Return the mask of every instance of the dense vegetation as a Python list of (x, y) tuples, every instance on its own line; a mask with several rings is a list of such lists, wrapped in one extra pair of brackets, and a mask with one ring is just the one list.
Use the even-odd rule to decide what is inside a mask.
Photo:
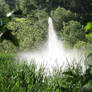
[[(3, 52), (15, 52), (23, 50), (33, 49), (39, 47), (41, 43), (45, 43), (46, 40), (48, 36), (47, 31), (48, 24), (47, 20), (50, 15), (53, 19), (56, 31), (60, 38), (63, 39), (63, 40), (67, 46), (67, 47), (80, 48), (84, 49), (87, 48), (89, 49), (92, 48), (92, 43), (91, 39), (92, 37), (91, 30), (87, 30), (85, 29), (85, 25), (90, 21), (92, 20), (92, 16), (91, 12), (92, 8), (92, 1), (90, 0), (83, 0), (85, 1), (79, 0), (58, 0), (60, 1), (52, 0), (13, 0), (12, 1), (6, 0), (0, 0), (0, 21), (2, 20), (3, 22), (2, 18), (6, 18), (5, 17), (8, 12), (14, 11), (10, 21), (9, 20), (7, 24), (5, 21), (8, 32), (11, 32), (8, 30), (12, 30), (12, 34), (18, 37), (13, 42), (18, 40), (19, 38), (19, 47), (15, 47), (11, 42), (7, 42), (5, 39), (0, 45), (0, 51)], [(17, 44), (18, 46), (18, 43), (14, 43)]]
[(62, 70), (58, 69), (54, 70), (54, 72), (50, 75), (47, 76), (45, 72), (44, 71), (44, 67), (39, 69), (37, 73), (36, 68), (36, 67), (34, 63), (32, 63), (28, 66), (25, 62), (21, 64), (20, 63), (19, 61), (14, 61), (14, 58), (11, 57), (13, 57), (12, 54), (8, 55), (7, 54), (4, 54), (0, 55), (0, 92), (91, 92), (92, 90), (92, 72), (91, 70), (92, 66), (90, 66), (83, 75), (82, 70), (80, 64), (79, 66), (78, 64), (76, 69), (73, 65), (72, 67), (70, 66), (69, 65), (68, 70), (62, 73)]
[[(92, 54), (89, 54), (87, 61), (84, 61), (89, 65), (84, 75), (82, 74), (81, 73), (81, 68), (79, 65), (76, 69), (72, 66), (73, 67), (69, 67), (67, 71), (63, 73), (62, 72), (61, 70), (57, 70), (53, 72), (52, 76), (43, 76), (44, 74), (44, 68), (40, 69), (37, 73), (35, 70), (36, 68), (35, 64), (30, 64), (32, 65), (28, 66), (24, 63), (20, 65), (16, 60), (14, 60), (13, 56), (15, 56), (17, 52), (32, 49), (40, 48), (41, 44), (45, 43), (48, 37), (48, 20), (49, 16), (53, 18), (54, 25), (56, 32), (59, 37), (64, 43), (66, 48), (74, 48), (72, 49), (79, 48), (84, 50), (88, 53), (92, 53), (92, 0), (0, 0), (0, 92), (78, 92), (91, 92), (92, 90), (92, 60)], [(8, 12), (12, 12), (11, 16), (7, 16)], [(4, 54), (7, 53), (9, 54)]]

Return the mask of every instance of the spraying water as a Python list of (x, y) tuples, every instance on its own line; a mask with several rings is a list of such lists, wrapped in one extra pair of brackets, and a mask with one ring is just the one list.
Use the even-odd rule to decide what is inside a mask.
[[(33, 59), (36, 65), (37, 65), (37, 69), (38, 69), (42, 66), (44, 66), (47, 73), (48, 71), (52, 72), (54, 68), (62, 68), (62, 70), (66, 70), (65, 69), (68, 63), (69, 64), (71, 65), (73, 62), (76, 66), (76, 63), (78, 63), (81, 61), (85, 61), (81, 59), (84, 59), (80, 52), (78, 54), (78, 50), (77, 52), (75, 51), (70, 50), (66, 50), (63, 45), (62, 41), (59, 40), (55, 32), (53, 25), (52, 19), (50, 17), (48, 20), (48, 26), (49, 24), (48, 29), (48, 35), (47, 48), (46, 48), (42, 51), (38, 51), (34, 52), (30, 53), (32, 52), (28, 52), (24, 53), (26, 52), (20, 54), (19, 57), (21, 60), (25, 59), (28, 63), (29, 65)], [(83, 70), (84, 68), (84, 62), (79, 63), (81, 64), (83, 66)]]
[(9, 12), (6, 16), (8, 17), (13, 16), (11, 15), (15, 12), (13, 11)]

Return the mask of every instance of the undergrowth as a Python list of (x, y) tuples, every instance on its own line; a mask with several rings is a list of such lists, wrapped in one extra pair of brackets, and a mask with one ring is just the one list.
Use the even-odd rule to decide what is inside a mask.
[[(86, 84), (90, 82), (91, 80), (92, 82), (92, 76), (91, 69), (92, 67), (90, 66), (83, 75), (82, 72), (82, 70), (80, 66), (78, 65), (76, 69), (74, 66), (70, 67), (68, 67), (67, 71), (63, 72), (61, 71), (63, 70), (57, 70), (53, 71), (53, 73), (52, 75), (44, 76), (45, 75), (44, 70), (43, 68), (40, 68), (37, 73), (36, 69), (36, 65), (34, 64), (33, 63), (28, 66), (25, 62), (21, 64), (13, 58), (13, 53), (12, 55), (0, 54), (0, 92), (80, 92), (79, 90)], [(92, 91), (87, 91), (90, 92)], [(91, 88), (90, 90), (92, 90)]]

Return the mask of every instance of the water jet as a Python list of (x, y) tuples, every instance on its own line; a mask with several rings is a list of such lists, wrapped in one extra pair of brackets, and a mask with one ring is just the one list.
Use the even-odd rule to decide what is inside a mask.
[(62, 68), (62, 70), (65, 70), (68, 64), (72, 65), (72, 63), (75, 64), (75, 68), (76, 66), (76, 64), (80, 63), (81, 66), (82, 64), (83, 70), (85, 66), (84, 65), (84, 59), (85, 59), (83, 55), (81, 55), (80, 51), (76, 50), (78, 51), (70, 50), (66, 50), (63, 45), (63, 42), (60, 40), (58, 38), (55, 31), (53, 26), (53, 22), (51, 17), (49, 17), (48, 22), (48, 40), (46, 45), (47, 45), (45, 49), (41, 51), (29, 52), (24, 52), (19, 54), (20, 61), (21, 60), (26, 60), (29, 65), (33, 59), (36, 65), (37, 65), (37, 69), (38, 69), (42, 66), (44, 66), (47, 73), (48, 71), (52, 72), (54, 68)]

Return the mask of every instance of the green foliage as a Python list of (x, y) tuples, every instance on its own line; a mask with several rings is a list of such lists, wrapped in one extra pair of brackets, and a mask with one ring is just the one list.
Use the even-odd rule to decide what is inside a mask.
[(91, 92), (92, 90), (92, 81), (90, 81), (90, 82), (83, 86), (83, 88), (82, 88), (77, 92)]
[(21, 46), (19, 47), (23, 47), (23, 49), (35, 48), (39, 47), (41, 43), (43, 43), (46, 38), (47, 28), (47, 24), (48, 14), (44, 11), (38, 11), (34, 12), (33, 10), (33, 13), (29, 14), (27, 18), (24, 22), (22, 22), (16, 21), (20, 24), (17, 25), (20, 25), (19, 29), (18, 34), (17, 34), (20, 40), (20, 44)]
[[(88, 31), (82, 31), (84, 30), (84, 26), (90, 19), (91, 21), (91, 12), (90, 12), (92, 8), (91, 5), (91, 1), (89, 0), (83, 0), (85, 1), (79, 0), (57, 0), (59, 1), (51, 0), (15, 0), (11, 1), (7, 0), (1, 0), (0, 3), (0, 17), (6, 16), (5, 15), (12, 9), (15, 11), (13, 15), (14, 16), (12, 20), (7, 25), (7, 32), (11, 30), (12, 37), (13, 38), (9, 37), (15, 45), (18, 45), (18, 40), (19, 39), (19, 44), (20, 44), (19, 48), (15, 48), (9, 41), (7, 46), (6, 43), (4, 47), (4, 43), (6, 42), (1, 43), (1, 45), (0, 49), (3, 51), (4, 51), (3, 48), (5, 47), (9, 48), (11, 47), (15, 49), (11, 51), (15, 51), (24, 50), (38, 48), (40, 47), (40, 44), (44, 43), (48, 36), (47, 32), (48, 28), (48, 24), (47, 20), (50, 15), (53, 19), (54, 25), (58, 35), (63, 39), (64, 39), (65, 43), (70, 43), (70, 46), (75, 47), (81, 47), (80, 45), (86, 45), (80, 42), (88, 43), (86, 42), (89, 41), (91, 45), (91, 38), (92, 40), (91, 33)], [(90, 28), (89, 25), (91, 25), (89, 22), (87, 26), (86, 25), (86, 30)], [(16, 40), (14, 36), (16, 36), (19, 38), (17, 39)], [(5, 52), (9, 51), (12, 49), (8, 49)], [(91, 34), (86, 34), (85, 36), (85, 32)], [(6, 33), (3, 35), (6, 36)], [(4, 29), (0, 27), (2, 30)], [(5, 37), (6, 39), (8, 38), (6, 37)], [(80, 26), (82, 27), (77, 27)], [(67, 31), (62, 31), (65, 30)], [(1, 18), (0, 20), (2, 20)], [(82, 46), (84, 47), (86, 46)], [(70, 22), (71, 21), (73, 22)]]
[(1, 43), (0, 44), (0, 52), (3, 53), (16, 53), (18, 49), (18, 47), (17, 47), (12, 43), (9, 41), (5, 40)]
[[(27, 18), (16, 18), (18, 17), (12, 18), (12, 19), (9, 23), (8, 21), (7, 28), (10, 30), (12, 30), (12, 34), (17, 36), (17, 37), (19, 40), (19, 44), (20, 44), (19, 48), (17, 48), (12, 45), (10, 44), (12, 43), (6, 42), (9, 43), (4, 45), (5, 42), (4, 41), (1, 45), (3, 46), (1, 47), (2, 49), (7, 47), (8, 48), (3, 50), (3, 51), (5, 50), (5, 52), (11, 52), (9, 51), (13, 52), (12, 51), (16, 52), (20, 50), (22, 51), (32, 49), (39, 48), (41, 43), (42, 44), (43, 44), (47, 36), (48, 19), (48, 15), (43, 9), (43, 11), (38, 10), (35, 12), (36, 11), (32, 11), (29, 15), (28, 13)], [(10, 48), (15, 48), (11, 50)], [(15, 42), (17, 42), (16, 40)]]
[(6, 15), (10, 10), (8, 4), (6, 4), (5, 0), (0, 0), (0, 18), (6, 16)]
[[(2, 35), (0, 37), (0, 42), (2, 42), (4, 40), (8, 40), (12, 42), (15, 46), (19, 46), (19, 44), (18, 40), (16, 36), (12, 34), (12, 30), (10, 30), (7, 26), (8, 22), (11, 21), (11, 17), (6, 17), (1, 19), (0, 32)], [(15, 31), (15, 30), (14, 29), (14, 31)]]
[[(1, 40), (0, 47), (0, 52), (2, 53), (14, 52), (32, 49), (39, 48), (41, 44), (45, 43), (48, 36), (47, 32), (48, 28), (48, 17), (50, 16), (53, 18), (55, 27), (59, 35), (62, 39), (73, 47), (76, 48), (88, 49), (87, 53), (92, 53), (91, 51), (92, 47), (92, 33), (91, 31), (92, 27), (92, 23), (88, 21), (92, 21), (92, 16), (91, 12), (92, 8), (92, 1), (90, 0), (38, 0), (11, 0), (13, 1), (7, 0), (0, 0), (0, 40)], [(89, 81), (92, 80), (92, 66), (90, 66), (82, 76), (81, 71), (81, 67), (78, 66), (77, 68), (73, 67), (69, 67), (68, 70), (63, 73), (62, 74), (62, 69), (61, 71), (55, 70), (57, 71), (52, 74), (52, 76), (44, 76), (44, 70), (42, 67), (37, 73), (35, 64), (31, 64), (28, 67), (26, 63), (21, 64), (12, 58), (12, 55), (8, 55), (2, 54), (0, 56), (0, 92), (31, 92), (29, 91), (36, 92), (77, 92), (79, 89), (79, 92), (83, 92), (87, 90), (92, 90), (92, 87), (89, 86), (92, 85), (92, 82)], [(13, 9), (17, 11), (12, 19), (8, 18), (4, 18), (8, 12)], [(91, 62), (92, 59), (90, 55), (87, 60), (86, 62)], [(84, 29), (85, 24), (87, 24), (86, 29)], [(19, 45), (20, 43), (20, 47), (15, 47)], [(12, 44), (13, 42), (16, 46)]]
[(77, 48), (85, 50), (86, 46), (87, 45), (85, 41), (78, 41), (74, 46), (74, 48)]
[(92, 30), (92, 22), (88, 22), (88, 24), (86, 26), (86, 31), (90, 30), (91, 28)]
[(64, 38), (63, 39), (69, 43), (70, 43), (71, 46), (73, 46), (79, 41), (85, 41), (85, 33), (83, 33), (84, 30), (82, 26), (79, 22), (75, 21), (70, 21), (67, 23), (63, 23), (64, 27), (63, 25), (63, 28), (60, 33), (62, 35), (60, 36)]
[[(12, 92), (16, 91), (27, 92), (31, 92), (29, 91), (36, 92), (67, 92), (76, 92), (81, 89), (81, 90), (87, 85), (86, 91), (87, 89), (91, 89), (92, 81), (91, 83), (92, 73), (90, 71), (92, 67), (89, 67), (83, 75), (82, 73), (82, 69), (80, 65), (75, 65), (78, 67), (74, 67), (74, 65), (70, 66), (71, 65), (68, 65), (67, 70), (63, 72), (62, 71), (61, 69), (55, 69), (55, 70), (52, 74), (47, 76), (44, 71), (44, 68), (41, 67), (38, 71), (36, 71), (36, 67), (35, 63), (31, 62), (30, 65), (28, 65), (24, 62), (20, 63), (19, 61), (14, 60), (14, 58), (12, 58), (16, 56), (17, 55), (11, 54), (0, 54), (0, 92), (8, 92), (6, 91)], [(90, 87), (89, 85), (90, 83)], [(81, 92), (80, 90), (79, 92)]]
[(78, 16), (77, 15), (76, 13), (72, 13), (70, 10), (66, 10), (65, 8), (58, 7), (56, 10), (52, 11), (51, 10), (51, 15), (56, 25), (56, 26), (58, 29), (60, 31), (62, 27), (63, 22), (67, 22), (72, 20), (76, 20)]
[(65, 8), (58, 7), (56, 10), (51, 12), (51, 14), (54, 20), (58, 23), (59, 21), (59, 23), (62, 22), (67, 22), (76, 18), (76, 14), (73, 14), (70, 10), (66, 10)]
[(86, 26), (85, 25), (85, 30), (86, 34), (85, 36), (91, 43), (92, 41), (92, 31), (91, 33), (92, 29), (92, 22), (88, 22)]
[(17, 8), (21, 10), (23, 15), (26, 16), (26, 14), (30, 13), (32, 11), (30, 10), (36, 9), (36, 3), (38, 3), (33, 0), (25, 0), (27, 1), (23, 0), (18, 0), (20, 1), (16, 1), (19, 3), (17, 7), (19, 7)]
[(92, 14), (91, 16), (92, 11), (91, 13), (92, 7), (92, 1), (90, 0), (83, 0), (85, 1), (79, 0), (61, 0), (63, 1), (62, 6), (67, 9), (71, 10), (73, 12), (79, 13), (77, 14), (80, 16), (79, 21), (83, 24), (85, 24), (91, 20), (92, 20)]
[[(76, 24), (82, 25), (86, 24), (90, 19), (91, 21), (91, 1), (85, 0), (84, 1), (84, 2), (81, 0), (60, 0), (56, 1), (50, 0), (16, 0), (16, 1), (14, 0), (10, 2), (9, 0), (1, 0), (0, 10), (0, 17), (2, 17), (6, 15), (11, 9), (13, 9), (18, 12), (16, 13), (14, 13), (15, 18), (10, 22), (8, 23), (7, 28), (8, 31), (3, 35), (6, 36), (6, 33), (10, 30), (12, 30), (11, 35), (12, 33), (12, 39), (11, 37), (7, 37), (11, 39), (14, 44), (15, 41), (15, 45), (19, 45), (18, 44), (17, 40), (19, 39), (20, 40), (20, 47), (17, 49), (24, 50), (22, 49), (36, 48), (40, 46), (40, 44), (44, 42), (47, 37), (47, 31), (48, 23), (47, 25), (48, 15), (50, 15), (53, 19), (56, 30), (57, 31), (59, 31), (58, 34), (62, 39), (67, 42), (67, 40), (70, 44), (71, 46), (76, 47), (80, 47), (79, 44), (81, 45), (83, 43), (79, 43), (81, 42), (88, 43), (85, 41), (90, 41), (91, 43), (91, 31), (89, 30), (91, 26), (91, 22), (88, 23), (86, 27), (86, 31), (84, 31), (81, 30), (85, 30), (80, 27), (78, 28), (74, 26), (75, 23), (73, 24), (68, 21), (74, 21), (79, 22)], [(60, 31), (63, 30), (72, 30), (68, 33), (65, 31)], [(18, 39), (16, 39), (15, 39), (14, 35), (18, 36)], [(8, 47), (10, 48), (10, 46), (13, 48), (15, 46), (10, 45)], [(85, 32), (90, 34), (86, 34), (84, 37)], [(74, 29), (79, 30), (79, 31), (75, 31)], [(68, 34), (72, 34), (70, 35), (68, 37)], [(73, 37), (73, 34), (77, 34), (75, 35)], [(15, 29), (16, 31), (16, 32), (14, 31)], [(5, 37), (6, 39), (8, 38), (6, 37)], [(2, 42), (1, 46), (3, 44)], [(77, 33), (79, 32), (80, 34)], [(8, 43), (10, 44), (9, 41)], [(2, 27), (1, 29), (3, 29)], [(69, 37), (69, 41), (68, 40)], [(79, 37), (80, 36), (82, 37)]]

